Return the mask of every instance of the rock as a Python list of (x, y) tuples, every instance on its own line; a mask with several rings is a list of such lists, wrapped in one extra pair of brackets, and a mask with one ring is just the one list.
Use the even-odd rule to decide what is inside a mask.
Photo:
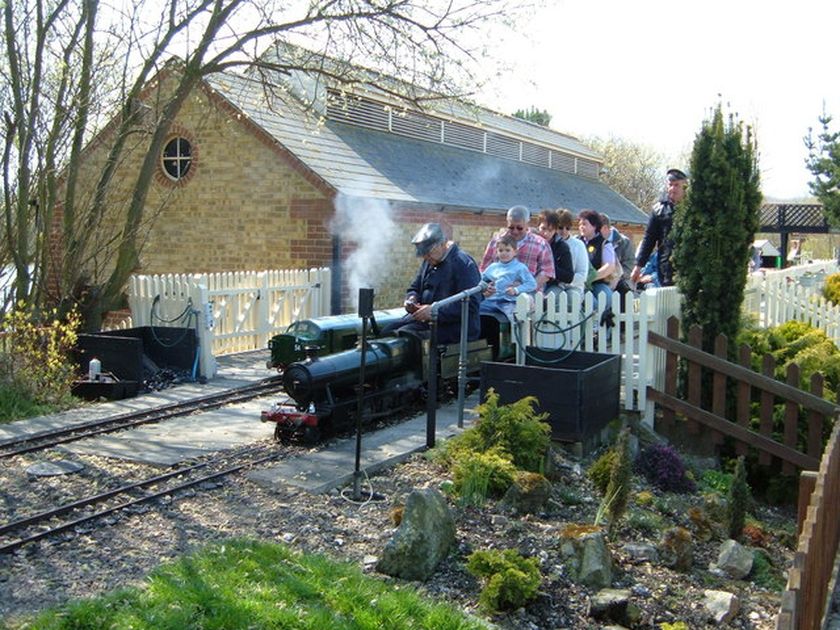
[(650, 562), (654, 563), (658, 561), (659, 556), (656, 548), (654, 545), (647, 543), (626, 543), (622, 548), (624, 552), (628, 555), (631, 561), (635, 563)]
[(578, 526), (572, 525), (563, 530), (560, 552), (569, 560), (569, 567), (572, 580), (587, 587), (598, 589), (609, 587), (612, 580), (612, 558), (606, 544), (603, 532), (590, 526)]
[(47, 477), (45, 476), (55, 476), (73, 473), (77, 472), (85, 468), (81, 463), (64, 460), (58, 460), (56, 461), (50, 461), (40, 462), (30, 465), (26, 470), (27, 473), (35, 476)]
[(436, 490), (430, 488), (411, 492), (407, 498), (401, 524), (383, 550), (382, 556), (376, 568), (379, 572), (409, 580), (426, 580), (433, 572), (438, 563), (444, 558), (455, 541), (455, 524), (448, 507), (442, 495)]
[(686, 529), (679, 527), (674, 527), (665, 531), (659, 543), (658, 548), (663, 565), (685, 573), (690, 570), (693, 563), (693, 542), (691, 538), (691, 534)]
[(496, 527), (502, 527), (506, 526), (509, 522), (509, 520), (506, 516), (502, 515), (497, 515), (495, 514), (491, 516), (491, 524)]
[(597, 620), (614, 622), (626, 627), (632, 626), (639, 617), (639, 610), (630, 603), (630, 591), (622, 589), (608, 589), (597, 592), (590, 600), (589, 615)]
[(547, 503), (551, 493), (551, 483), (543, 476), (537, 473), (522, 472), (517, 474), (512, 485), (508, 489), (501, 501), (501, 505), (521, 514), (531, 514), (541, 511)]
[(723, 542), (720, 548), (716, 566), (728, 576), (734, 579), (743, 579), (747, 577), (752, 569), (754, 557), (753, 552), (733, 539), (730, 539)]
[(710, 618), (717, 624), (729, 623), (738, 612), (740, 605), (739, 599), (733, 594), (723, 591), (705, 590), (703, 605)]

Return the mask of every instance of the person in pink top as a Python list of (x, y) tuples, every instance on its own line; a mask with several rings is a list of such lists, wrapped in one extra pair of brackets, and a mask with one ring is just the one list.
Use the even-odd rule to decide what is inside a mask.
[(517, 243), (517, 259), (526, 265), (531, 273), (535, 278), (538, 292), (542, 292), (547, 282), (555, 276), (554, 262), (551, 249), (545, 239), (529, 230), (530, 212), (525, 206), (514, 206), (507, 211), (507, 228), (492, 238), (488, 244), (479, 268), (482, 273), (493, 263), (497, 261), (497, 241), (503, 234), (510, 234)]

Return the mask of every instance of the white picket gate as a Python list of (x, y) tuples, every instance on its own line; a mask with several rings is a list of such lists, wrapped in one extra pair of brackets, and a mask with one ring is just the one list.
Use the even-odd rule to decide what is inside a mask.
[(209, 378), (216, 374), (215, 356), (266, 348), (269, 338), (285, 329), (293, 321), (328, 315), (330, 311), (331, 280), (329, 268), (304, 270), (273, 270), (229, 273), (132, 276), (129, 283), (129, 302), (133, 326), (197, 327), (199, 340), (200, 374)]

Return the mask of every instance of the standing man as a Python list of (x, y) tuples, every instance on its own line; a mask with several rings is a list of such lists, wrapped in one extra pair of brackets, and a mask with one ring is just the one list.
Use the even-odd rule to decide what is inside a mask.
[(673, 250), (673, 241), (669, 235), (672, 226), (674, 207), (684, 199), (688, 182), (688, 176), (681, 170), (673, 168), (666, 171), (666, 189), (665, 196), (658, 202), (649, 218), (644, 237), (641, 243), (630, 278), (632, 283), (637, 282), (645, 265), (655, 248), (658, 252), (658, 276), (661, 287), (672, 286), (674, 282), (674, 271), (672, 266), (671, 257)]
[[(513, 206), (507, 212), (507, 233), (513, 237), (517, 245), (517, 258), (526, 265), (536, 280), (538, 292), (543, 292), (546, 284), (550, 279), (555, 277), (554, 263), (551, 249), (544, 238), (529, 231), (530, 212), (525, 206)], [(496, 241), (504, 232), (491, 238), (488, 244), (479, 268), (482, 273), (492, 262), (496, 261)]]
[[(431, 305), (435, 302), (477, 286), (481, 279), (475, 261), (454, 243), (446, 239), (440, 224), (427, 222), (412, 238), (416, 255), (423, 260), (417, 275), (407, 290), (404, 304), (407, 314), (400, 320), (383, 328), (382, 334), (398, 331), (407, 332), (428, 338), (430, 331)], [(457, 301), (438, 310), (438, 343), (443, 344), (457, 343), (460, 339), (461, 315), (461, 304)], [(469, 297), (467, 336), (471, 342), (480, 336), (479, 294)]]

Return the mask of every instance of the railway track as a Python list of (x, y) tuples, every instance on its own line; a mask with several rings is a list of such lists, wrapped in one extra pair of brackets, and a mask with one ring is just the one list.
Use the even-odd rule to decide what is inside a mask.
[(287, 453), (287, 449), (278, 450), (276, 445), (252, 447), (221, 455), (211, 459), (162, 474), (126, 484), (108, 491), (86, 497), (0, 525), (0, 554), (12, 553), (25, 545), (75, 529), (87, 523), (93, 523), (109, 515), (180, 492), (263, 463), (278, 459)]
[(0, 459), (42, 450), (93, 436), (120, 431), (140, 425), (158, 422), (172, 418), (246, 401), (277, 392), (282, 384), (280, 377), (270, 377), (252, 385), (175, 403), (169, 404), (149, 410), (121, 414), (74, 425), (55, 430), (45, 431), (24, 436), (0, 441)]

